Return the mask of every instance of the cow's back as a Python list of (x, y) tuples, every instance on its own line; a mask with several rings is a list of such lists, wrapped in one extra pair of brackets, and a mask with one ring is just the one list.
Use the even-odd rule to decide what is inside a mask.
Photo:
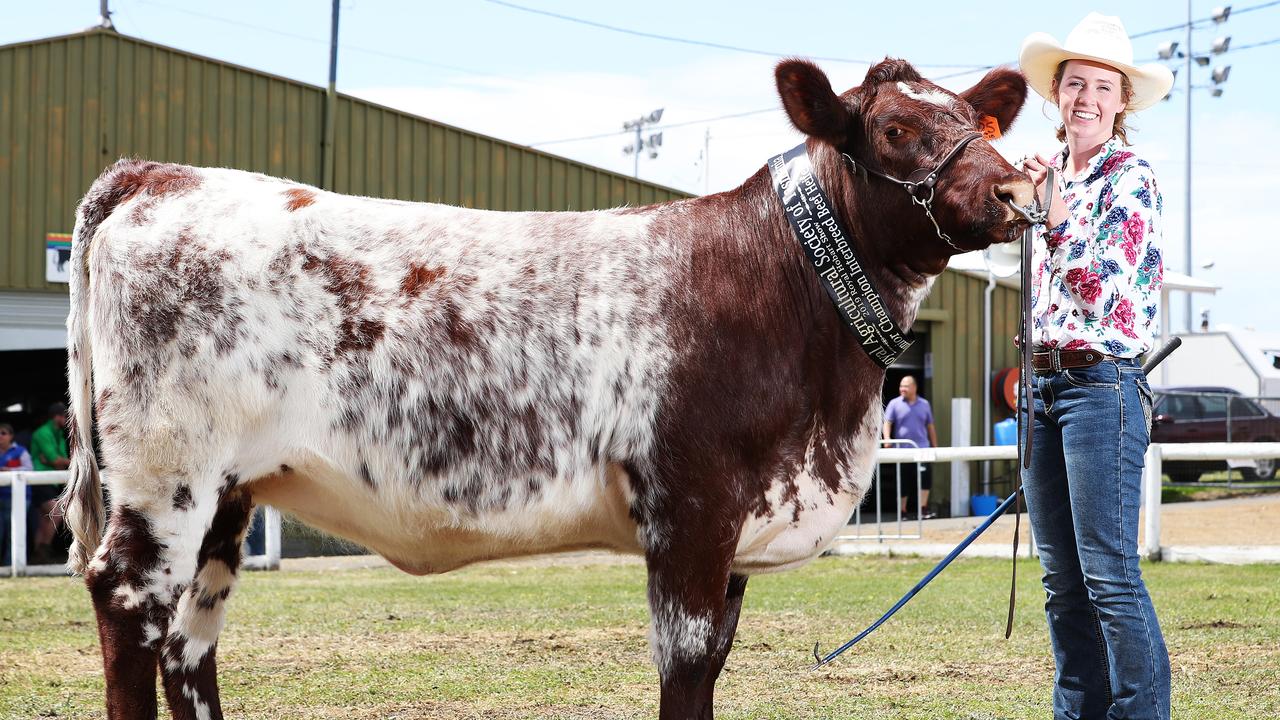
[[(653, 423), (671, 355), (662, 312), (671, 301), (679, 259), (677, 247), (646, 234), (647, 216), (635, 213), (503, 213), (342, 196), (242, 171), (157, 165), (150, 171), (167, 182), (137, 181), (95, 225), (88, 264), (95, 387), (106, 464), (121, 477), (150, 479), (121, 489), (165, 500), (183, 483), (260, 483), (263, 498), (289, 509), (293, 497), (304, 517), (373, 546), (418, 546), (442, 527), (467, 537), (498, 534), (540, 551), (533, 535), (554, 534), (558, 525), (580, 528), (570, 545), (619, 543), (586, 536), (618, 531), (618, 506), (626, 514), (625, 462), (642, 462), (653, 453)], [(108, 171), (89, 195), (110, 193), (113, 176)]]

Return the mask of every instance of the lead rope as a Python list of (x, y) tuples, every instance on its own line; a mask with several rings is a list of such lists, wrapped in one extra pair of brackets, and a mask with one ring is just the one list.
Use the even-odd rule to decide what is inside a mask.
[(1055, 177), (1053, 168), (1048, 168), (1045, 185), (1045, 197), (1039, 204), (1039, 209), (1032, 214), (1036, 223), (1029, 226), (1023, 234), (1020, 287), (1022, 295), (1022, 317), (1020, 335), (1020, 407), (1026, 407), (1026, 420), (1021, 410), (1017, 413), (1019, 429), (1019, 453), (1018, 486), (1014, 494), (1014, 505), (1015, 529), (1012, 548), (1012, 570), (1010, 594), (1005, 634), (1005, 640), (1011, 636), (1015, 612), (1017, 564), (1020, 532), (1021, 504), (1024, 482), (1024, 471), (1030, 467), (1034, 424), (1033, 415), (1034, 411), (1031, 388), (1032, 362), (1032, 334), (1033, 328), (1031, 286), (1032, 263), (1034, 250), (1035, 224), (1048, 222), (1048, 215), (1052, 202)]

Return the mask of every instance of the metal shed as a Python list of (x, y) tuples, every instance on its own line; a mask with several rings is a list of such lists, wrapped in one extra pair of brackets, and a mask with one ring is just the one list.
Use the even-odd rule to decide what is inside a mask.
[[(45, 281), (45, 235), (70, 232), (76, 201), (97, 175), (120, 156), (133, 156), (195, 165), (233, 167), (320, 185), (321, 135), (325, 89), (96, 28), (85, 32), (0, 47), (0, 291), (28, 290), (64, 292), (64, 286)], [(336, 115), (334, 192), (443, 203), (497, 210), (580, 210), (661, 202), (688, 194), (339, 94)]]

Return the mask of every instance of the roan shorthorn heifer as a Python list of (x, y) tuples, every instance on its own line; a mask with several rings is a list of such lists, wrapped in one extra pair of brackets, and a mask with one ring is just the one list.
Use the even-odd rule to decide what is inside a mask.
[[(407, 573), (438, 573), (493, 558), (594, 547), (644, 555), (662, 719), (711, 718), (714, 685), (730, 650), (748, 577), (805, 564), (828, 546), (868, 487), (876, 452), (884, 375), (837, 313), (784, 214), (766, 166), (734, 191), (653, 206), (580, 213), (506, 213), (344, 196), (257, 174), (123, 159), (101, 175), (80, 204), (74, 234), (69, 344), (74, 456), (64, 503), (76, 540), (69, 565), (84, 576), (97, 612), (109, 718), (155, 718), (157, 669), (174, 718), (221, 718), (214, 654), (251, 510), (264, 502), (379, 553)], [(961, 145), (983, 122), (1008, 129), (1026, 98), (1022, 75), (1000, 68), (958, 96), (926, 80), (904, 61), (887, 60), (870, 69), (862, 85), (837, 95), (817, 66), (793, 59), (776, 67), (777, 87), (789, 119), (805, 134), (814, 170), (890, 316), (905, 329), (952, 254), (1015, 239), (1026, 225), (1007, 203), (1029, 204), (1032, 185), (981, 139)], [(899, 185), (863, 171), (866, 166), (904, 179), (935, 166), (958, 147), (938, 181), (929, 216)], [(100, 477), (91, 436), (95, 417), (104, 469)]]

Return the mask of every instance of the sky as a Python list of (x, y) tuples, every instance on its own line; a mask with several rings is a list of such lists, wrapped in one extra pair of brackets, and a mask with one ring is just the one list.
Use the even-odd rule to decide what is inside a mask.
[[(1256, 0), (1234, 4), (1231, 16), (1220, 26), (1208, 20), (1218, 3), (1114, 0), (1101, 7), (1075, 3), (971, 3), (937, 0), (898, 3), (821, 0), (799, 3), (720, 0), (608, 3), (591, 0), (341, 0), (337, 89), (343, 93), (622, 173), (633, 174), (637, 160), (622, 150), (636, 139), (622, 124), (663, 108), (661, 121), (643, 133), (663, 133), (657, 158), (640, 157), (639, 178), (695, 194), (731, 189), (801, 139), (780, 109), (771, 69), (783, 57), (809, 57), (825, 69), (837, 92), (860, 84), (869, 64), (889, 56), (904, 58), (948, 90), (961, 91), (976, 83), (989, 66), (1015, 64), (1021, 42), (1031, 32), (1046, 32), (1061, 41), (1091, 8), (1120, 17), (1133, 40), (1137, 63), (1157, 62), (1157, 46), (1175, 40), (1185, 50), (1187, 17), (1194, 20), (1190, 47), (1205, 55), (1216, 38), (1230, 35), (1230, 50), (1191, 70), (1191, 198), (1188, 204), (1186, 64), (1180, 60), (1173, 99), (1132, 116), (1134, 150), (1151, 162), (1165, 199), (1164, 242), (1166, 268), (1187, 273), (1185, 218), (1191, 210), (1191, 275), (1221, 287), (1217, 294), (1193, 296), (1193, 325), (1207, 309), (1212, 327), (1233, 326), (1280, 332), (1280, 318), (1268, 300), (1280, 274), (1276, 209), (1280, 193), (1280, 81), (1280, 1)], [(114, 24), (124, 34), (318, 85), (328, 84), (330, 0), (110, 0)], [(98, 22), (99, 0), (0, 0), (0, 44), (80, 31)], [(1055, 152), (1056, 109), (1032, 93), (1017, 123), (995, 146), (1011, 161), (1029, 152)], [(1186, 326), (1185, 300), (1175, 297), (1169, 322), (1175, 333)], [(1232, 66), (1219, 98), (1210, 95), (1212, 69)]]

